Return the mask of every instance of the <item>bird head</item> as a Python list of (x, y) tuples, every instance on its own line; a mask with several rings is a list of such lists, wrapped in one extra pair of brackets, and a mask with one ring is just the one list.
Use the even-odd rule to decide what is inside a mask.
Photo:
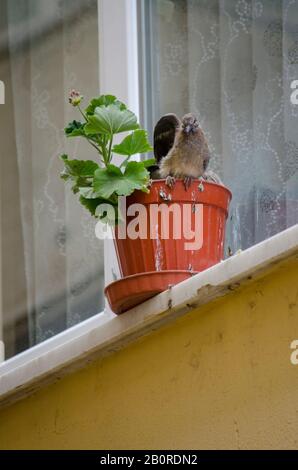
[(188, 135), (191, 133), (195, 133), (199, 126), (198, 120), (197, 120), (196, 116), (191, 113), (187, 114), (182, 118), (182, 129), (185, 134)]

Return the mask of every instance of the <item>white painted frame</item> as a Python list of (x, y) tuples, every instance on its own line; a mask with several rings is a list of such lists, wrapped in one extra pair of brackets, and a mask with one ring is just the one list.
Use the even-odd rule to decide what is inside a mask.
[[(125, 103), (138, 117), (140, 113), (139, 92), (138, 36), (137, 11), (137, 0), (98, 0), (99, 47), (99, 57), (100, 71), (99, 75), (100, 89), (100, 93), (105, 94), (112, 94)], [(117, 258), (112, 240), (105, 240), (105, 285), (120, 277), (120, 273)], [(106, 305), (106, 313), (111, 314), (110, 308)]]
[(99, 43), (100, 83), (100, 89), (101, 93), (107, 93), (116, 95), (120, 100), (125, 102), (132, 111), (139, 116), (139, 78), (138, 55), (137, 18), (137, 0), (98, 0)]

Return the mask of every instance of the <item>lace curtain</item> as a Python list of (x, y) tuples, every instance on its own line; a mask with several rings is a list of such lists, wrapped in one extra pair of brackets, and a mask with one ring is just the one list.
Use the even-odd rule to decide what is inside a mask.
[[(94, 159), (94, 154), (84, 142), (66, 141), (63, 131), (66, 122), (80, 118), (67, 102), (67, 93), (73, 87), (86, 94), (86, 100), (99, 93), (98, 23), (97, 0), (0, 0), (1, 34), (0, 78), (6, 82), (6, 103), (1, 110), (1, 172), (2, 196), (9, 200), (9, 205), (2, 208), (2, 244), (4, 335), (7, 357), (29, 346), (33, 345), (98, 312), (103, 309), (103, 245), (95, 236), (95, 223), (74, 197), (59, 176), (62, 166), (58, 156), (64, 152), (79, 158)], [(2, 78), (1, 71), (7, 75)]]
[[(233, 197), (229, 220), (226, 246), (233, 252), (246, 248), (265, 239), (298, 222), (298, 105), (290, 104), (291, 81), (298, 78), (298, 0), (153, 0), (145, 4), (143, 38), (146, 42), (148, 103), (152, 103), (152, 123), (165, 113), (174, 112), (180, 116), (189, 111), (195, 112), (208, 137), (212, 156), (210, 167), (217, 172), (232, 191)], [(149, 42), (145, 39), (149, 32)]]

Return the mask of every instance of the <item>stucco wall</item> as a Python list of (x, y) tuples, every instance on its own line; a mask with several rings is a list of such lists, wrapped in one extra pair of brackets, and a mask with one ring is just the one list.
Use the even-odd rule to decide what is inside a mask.
[(296, 259), (237, 292), (191, 313), (175, 323), (80, 371), (73, 374), (0, 412), (0, 449), (87, 449), (230, 448), (298, 448), (298, 367), (290, 363), (290, 342), (298, 337), (298, 263)]

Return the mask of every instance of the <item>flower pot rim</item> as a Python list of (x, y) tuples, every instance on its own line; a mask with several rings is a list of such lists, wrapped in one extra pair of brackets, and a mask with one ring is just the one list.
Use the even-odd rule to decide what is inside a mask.
[[(192, 184), (196, 182), (201, 183), (201, 181), (204, 186), (206, 185), (211, 187), (209, 188), (216, 187), (220, 188), (228, 192), (230, 196), (230, 199), (232, 199), (232, 193), (230, 189), (226, 186), (223, 184), (216, 183), (211, 181), (202, 180), (201, 178), (195, 178), (192, 180)], [(156, 179), (152, 180), (151, 186), (155, 185), (157, 183), (161, 183), (165, 184), (166, 180), (161, 178), (160, 179)], [(178, 182), (178, 184), (183, 184), (184, 186), (184, 180), (181, 178), (177, 178), (175, 182), (175, 186)], [(189, 188), (184, 191), (188, 192), (191, 188), (191, 185)]]
[(184, 281), (198, 273), (187, 270), (161, 270), (159, 271), (151, 271), (139, 273), (124, 277), (109, 284), (105, 289), (105, 294), (113, 310), (117, 315), (121, 314), (169, 288), (180, 282)]
[[(218, 207), (225, 212), (227, 218), (228, 212), (228, 207), (232, 198), (232, 193), (226, 186), (216, 183), (207, 181), (203, 181), (199, 178), (192, 180), (190, 185), (186, 190), (183, 179), (177, 179), (176, 182), (172, 188), (166, 185), (166, 179), (161, 179), (153, 180), (148, 193), (140, 190), (137, 190), (127, 197), (127, 206), (136, 203), (140, 203), (146, 206), (152, 204), (161, 204), (165, 203), (170, 204), (176, 203), (180, 204), (189, 203), (191, 204), (196, 203), (205, 205)], [(202, 183), (204, 189), (200, 189), (200, 185)]]
[(117, 279), (108, 284), (104, 289), (104, 293), (105, 293), (107, 289), (111, 286), (116, 284), (125, 279), (129, 280), (135, 278), (139, 279), (138, 278), (143, 275), (149, 275), (147, 276), (165, 273), (172, 274), (180, 274), (187, 273), (191, 276), (198, 274), (198, 271), (194, 271), (178, 269), (170, 269), (172, 270), (167, 270), (149, 271), (138, 273), (137, 273)]

